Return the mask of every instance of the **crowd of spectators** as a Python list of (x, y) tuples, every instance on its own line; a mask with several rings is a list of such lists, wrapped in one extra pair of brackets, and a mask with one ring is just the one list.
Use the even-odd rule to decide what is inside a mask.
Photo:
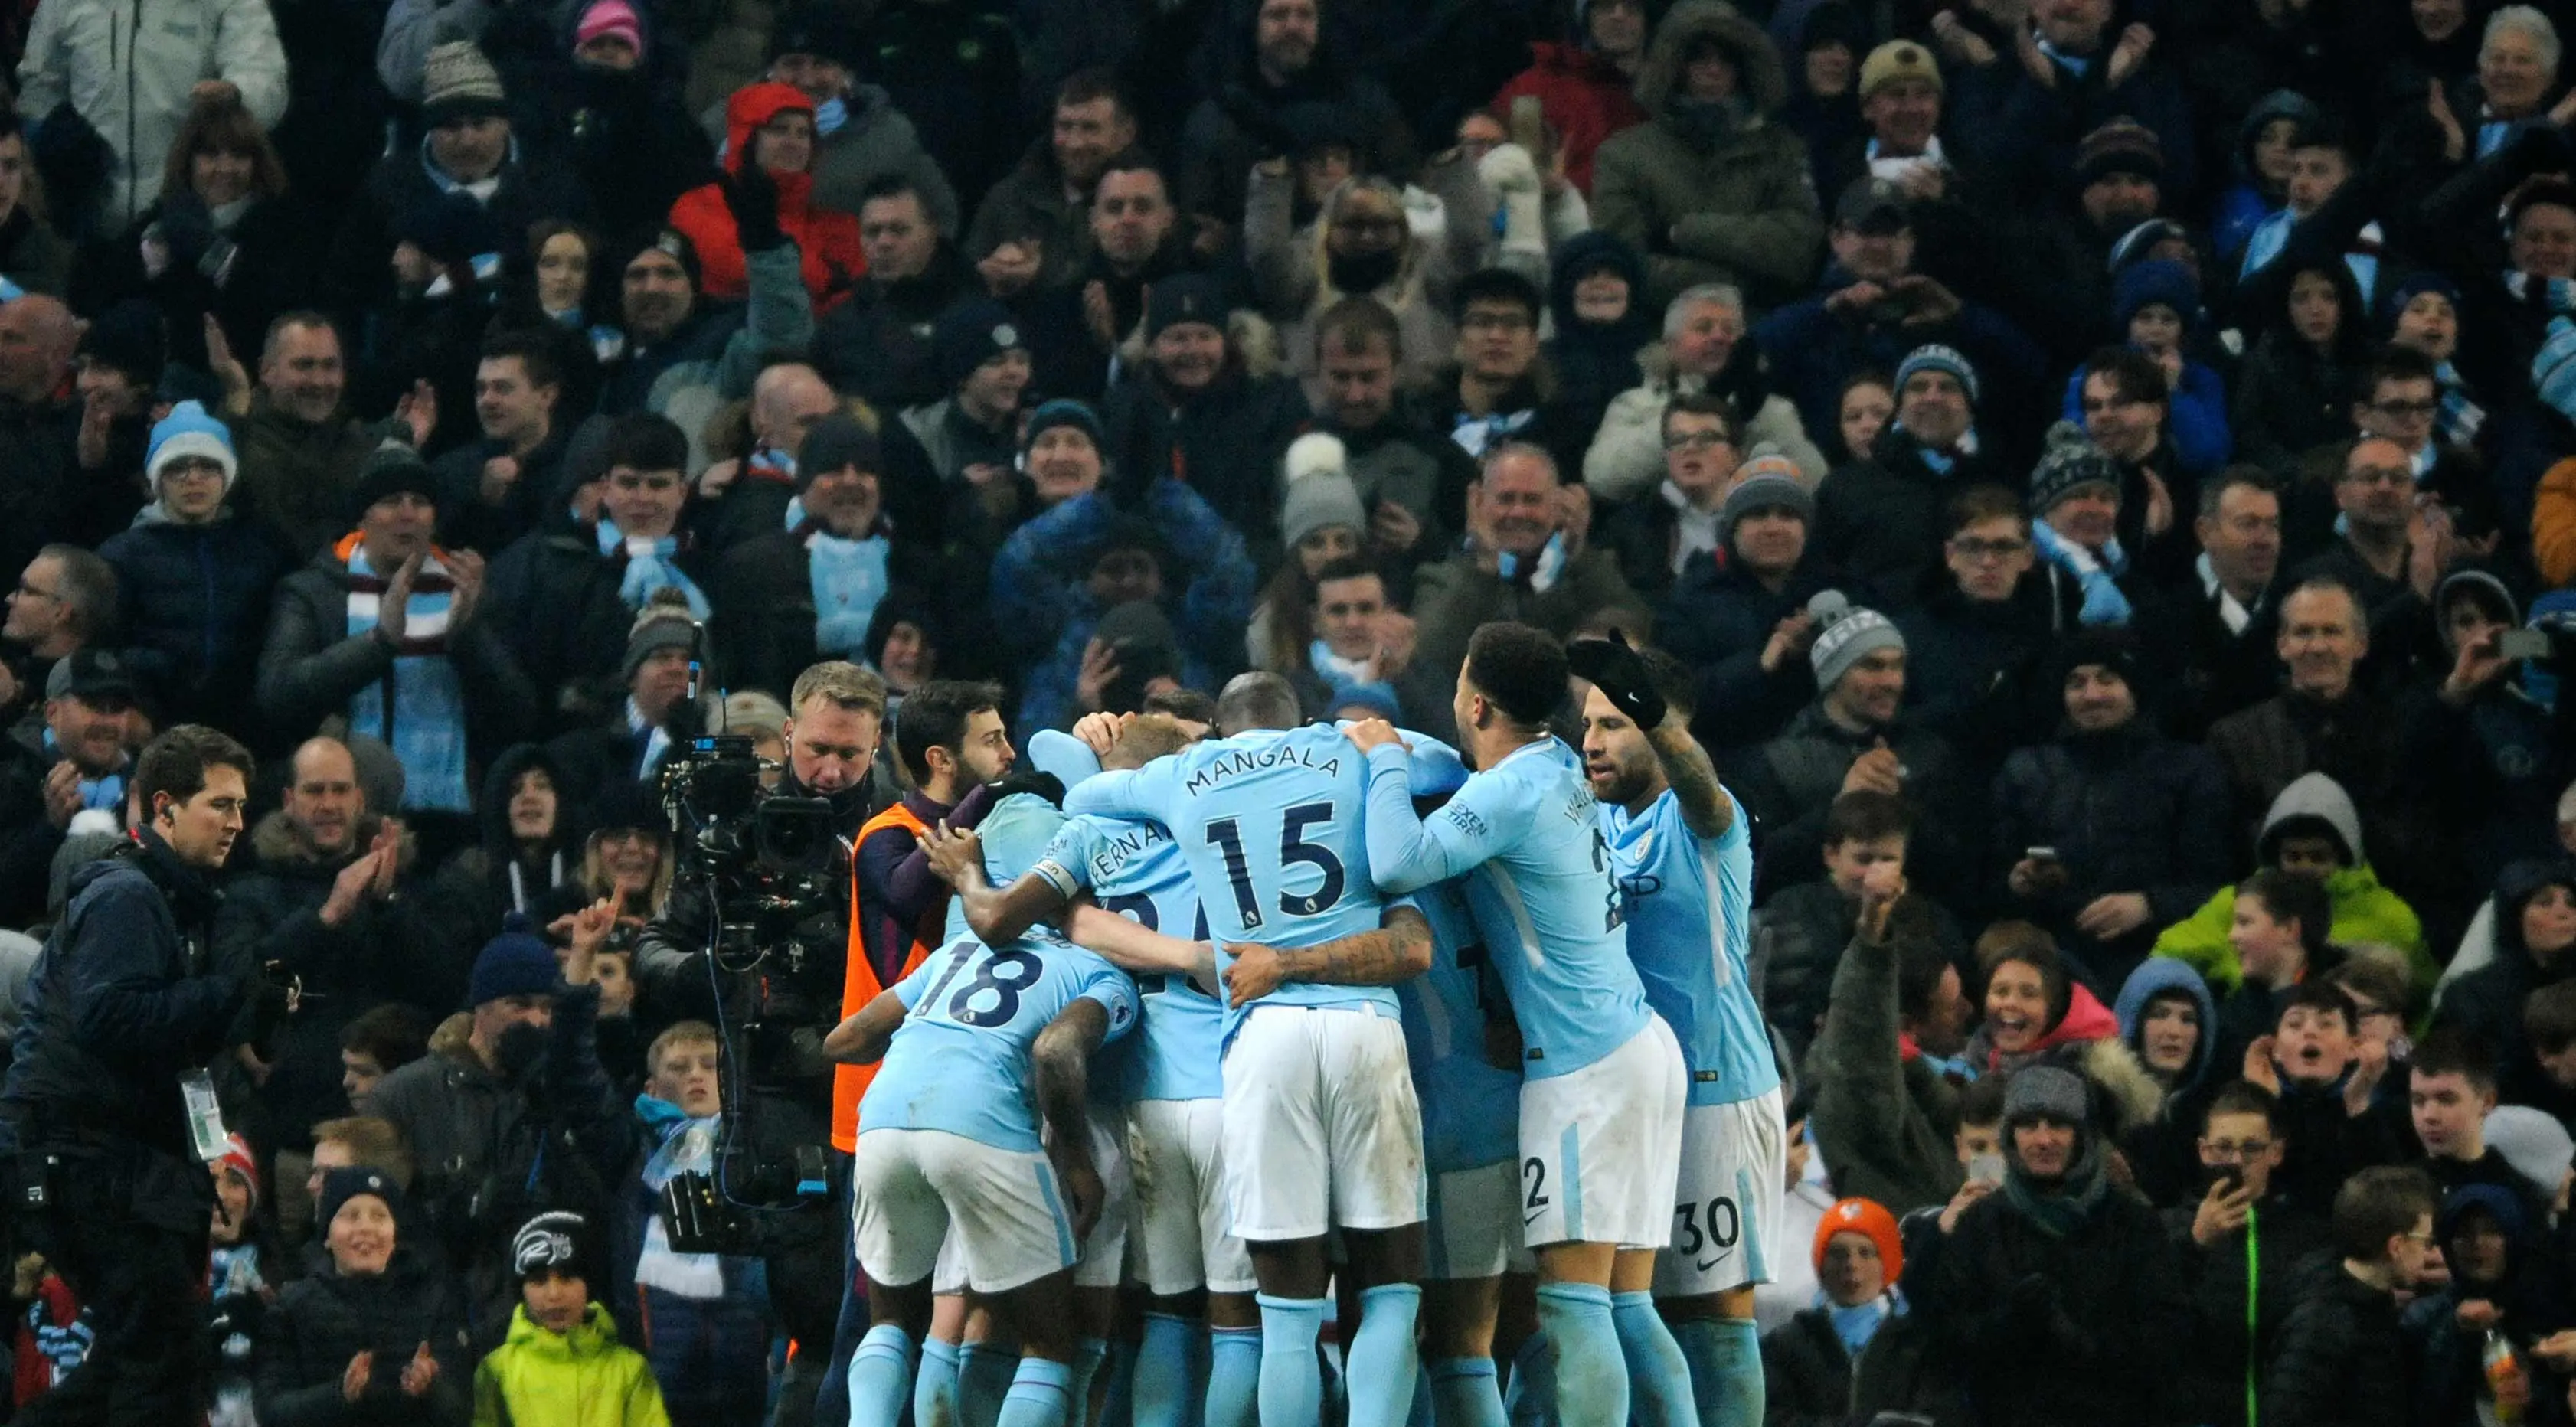
[[(1313, 718), (1382, 716), (1440, 733), (1470, 634), (1495, 619), (1661, 647), (1699, 681), (1694, 728), (1757, 826), (1756, 963), (1801, 1145), (1793, 1203), (1816, 1248), (1763, 1293), (1772, 1421), (2457, 1424), (2576, 1421), (2576, 954), (2576, 176), (2576, 92), (2554, 6), (2442, 0), (1747, 0), (395, 0), (388, 6), (35, 0), (0, 24), (15, 99), (0, 126), (0, 786), (0, 983), (17, 984), (89, 866), (138, 826), (133, 760), (157, 728), (212, 725), (260, 758), (213, 932), (221, 954), (300, 977), (293, 1011), (226, 1049), (206, 1312), (218, 1423), (542, 1421), (564, 1381), (680, 1423), (831, 1420), (829, 1231), (764, 1258), (674, 1251), (655, 1196), (707, 1157), (727, 1053), (656, 778), (692, 735), (746, 733), (858, 846), (804, 987), (766, 976), (759, 1094), (846, 1152), (854, 1097), (814, 1052), (849, 989), (891, 983), (937, 893), (912, 845), (926, 823), (978, 815), (1030, 736), (1102, 711), (1185, 710), (1245, 669), (1287, 675)], [(19, 1260), (14, 1399), (29, 1405), (83, 1360), (85, 1309), (41, 1259)]]

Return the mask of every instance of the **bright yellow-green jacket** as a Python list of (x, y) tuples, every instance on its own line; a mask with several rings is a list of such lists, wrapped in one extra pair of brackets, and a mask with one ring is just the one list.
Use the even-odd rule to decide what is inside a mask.
[[(2332, 912), (2329, 940), (2336, 944), (2379, 943), (2404, 953), (2417, 1005), (2429, 993), (2440, 971), (2425, 946), (2419, 918), (2401, 898), (2378, 882), (2374, 872), (2366, 865), (2336, 869), (2326, 880)], [(2154, 955), (2178, 958), (2200, 972), (2222, 998), (2241, 984), (2242, 971), (2237, 953), (2229, 941), (2236, 887), (2224, 887), (2191, 916), (2165, 929), (2154, 944)]]
[(619, 1344), (612, 1318), (595, 1302), (570, 1335), (557, 1335), (531, 1322), (523, 1306), (515, 1311), (505, 1342), (485, 1358), (475, 1373), (473, 1427), (670, 1427), (658, 1385), (644, 1356)]

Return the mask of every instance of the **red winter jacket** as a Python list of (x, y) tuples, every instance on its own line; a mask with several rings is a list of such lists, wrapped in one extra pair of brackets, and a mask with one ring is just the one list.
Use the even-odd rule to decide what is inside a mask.
[(1506, 113), (1512, 100), (1525, 93), (1539, 97), (1546, 122), (1561, 135), (1567, 180), (1589, 197), (1595, 150), (1611, 136), (1649, 117), (1631, 93), (1632, 81), (1607, 60), (1575, 45), (1556, 42), (1537, 42), (1532, 45), (1534, 64), (1498, 90), (1493, 107)]
[[(813, 181), (810, 160), (806, 172), (771, 174), (779, 193), (779, 223), (801, 251), (803, 277), (818, 311), (835, 304), (866, 271), (856, 218), (848, 214), (811, 205)], [(702, 293), (712, 300), (742, 300), (749, 294), (745, 258), (721, 184), (710, 183), (683, 194), (673, 205), (669, 220), (694, 242), (700, 260)], [(725, 160), (728, 173), (737, 172), (753, 133), (784, 110), (812, 112), (813, 104), (800, 90), (782, 83), (761, 82), (737, 90), (727, 104), (728, 137)]]

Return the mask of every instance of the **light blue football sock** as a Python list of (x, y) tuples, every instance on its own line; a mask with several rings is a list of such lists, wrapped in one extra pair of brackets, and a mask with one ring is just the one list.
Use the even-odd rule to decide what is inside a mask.
[(1133, 1427), (1186, 1427), (1188, 1399), (1191, 1395), (1191, 1355), (1200, 1327), (1195, 1321), (1169, 1314), (1148, 1312), (1144, 1315), (1142, 1341), (1135, 1358), (1132, 1415)]
[[(931, 1337), (922, 1344), (913, 1386), (912, 1405), (914, 1427), (959, 1427), (959, 1371), (960, 1347)], [(877, 1427), (871, 1423), (862, 1423), (854, 1414), (852, 1427)], [(894, 1427), (890, 1419), (885, 1427)]]
[(1258, 1328), (1222, 1328), (1213, 1330), (1204, 1412), (1204, 1427), (1258, 1427), (1258, 1388), (1262, 1379), (1264, 1331)]
[(853, 1354), (847, 1377), (851, 1400), (851, 1420), (855, 1427), (894, 1427), (900, 1418), (912, 1377), (914, 1348), (908, 1334), (895, 1324), (880, 1324), (870, 1328)]
[(969, 1342), (960, 1349), (959, 1388), (959, 1420), (963, 1427), (997, 1427), (1003, 1404), (1014, 1378), (1020, 1360), (1016, 1352)]
[(1021, 1358), (1003, 1402), (997, 1427), (1066, 1427), (1076, 1419), (1073, 1392), (1074, 1368), (1070, 1365), (1032, 1356)]
[(1262, 1321), (1262, 1349), (1258, 1396), (1261, 1427), (1311, 1427), (1321, 1420), (1323, 1385), (1316, 1347), (1328, 1304), (1324, 1299), (1291, 1299), (1262, 1294), (1256, 1296)]
[(1636, 1427), (1699, 1427), (1689, 1367), (1648, 1292), (1628, 1292), (1613, 1296), (1613, 1320), (1629, 1376), (1632, 1419)]
[(1688, 1319), (1671, 1330), (1689, 1369), (1701, 1427), (1759, 1427), (1765, 1417), (1767, 1400), (1757, 1324), (1746, 1319)]
[(1417, 1284), (1388, 1284), (1363, 1290), (1359, 1295), (1361, 1318), (1347, 1352), (1348, 1427), (1404, 1427), (1413, 1401), (1419, 1368), (1415, 1331), (1422, 1293)]
[(1538, 1317), (1552, 1343), (1558, 1420), (1566, 1427), (1627, 1427), (1630, 1397), (1627, 1367), (1614, 1323), (1610, 1292), (1606, 1287), (1576, 1283), (1544, 1283), (1536, 1291)]
[(1556, 1427), (1553, 1349), (1543, 1325), (1525, 1340), (1514, 1356), (1509, 1380), (1503, 1395), (1504, 1410), (1511, 1427)]
[(1109, 1359), (1111, 1347), (1106, 1339), (1084, 1337), (1077, 1341), (1070, 1388), (1072, 1396), (1071, 1421), (1075, 1427), (1083, 1427), (1088, 1418), (1093, 1385), (1100, 1371)]
[(1497, 1370), (1491, 1357), (1438, 1359), (1430, 1364), (1428, 1372), (1436, 1427), (1506, 1427), (1506, 1419), (1497, 1385)]

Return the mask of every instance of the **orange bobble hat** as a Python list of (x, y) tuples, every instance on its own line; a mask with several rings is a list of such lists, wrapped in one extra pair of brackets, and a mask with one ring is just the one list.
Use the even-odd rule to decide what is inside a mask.
[(1900, 1278), (1903, 1266), (1903, 1250), (1897, 1220), (1887, 1208), (1867, 1198), (1844, 1198), (1830, 1207), (1821, 1219), (1812, 1242), (1811, 1261), (1821, 1277), (1827, 1246), (1836, 1234), (1855, 1231), (1868, 1237), (1876, 1247), (1884, 1265), (1886, 1282), (1892, 1286)]

